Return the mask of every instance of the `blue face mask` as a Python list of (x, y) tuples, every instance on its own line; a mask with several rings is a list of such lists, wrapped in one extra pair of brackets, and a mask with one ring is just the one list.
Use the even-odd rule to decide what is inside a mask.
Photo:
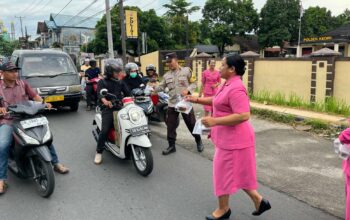
[(131, 78), (136, 78), (137, 76), (137, 72), (131, 72), (130, 75)]

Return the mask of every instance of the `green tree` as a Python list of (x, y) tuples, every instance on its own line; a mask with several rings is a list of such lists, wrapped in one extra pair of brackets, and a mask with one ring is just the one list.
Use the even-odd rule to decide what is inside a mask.
[[(149, 53), (150, 52), (160, 49), (170, 49), (171, 45), (173, 45), (172, 41), (171, 41), (168, 28), (164, 18), (157, 16), (155, 11), (153, 9), (148, 11), (142, 11), (137, 7), (132, 7), (128, 6), (124, 8), (126, 9), (134, 10), (138, 12), (139, 22), (139, 28), (140, 32), (146, 32), (148, 37), (147, 44)], [(95, 28), (96, 30), (95, 39), (88, 44), (88, 52), (93, 52), (97, 54), (105, 53), (108, 51), (106, 19), (104, 15), (97, 24)], [(112, 29), (114, 50), (121, 54), (121, 42), (120, 38), (121, 32), (120, 28), (119, 11), (119, 7), (115, 6), (111, 11)], [(132, 55), (137, 55), (137, 40), (127, 40), (127, 49), (129, 53), (132, 53)], [(81, 50), (86, 51), (86, 47), (84, 45)]]
[(20, 45), (19, 46), (19, 41), (8, 41), (4, 40), (2, 36), (0, 36), (0, 55), (7, 56), (11, 56), (13, 51), (16, 49), (18, 49)]
[(305, 37), (317, 37), (334, 28), (334, 20), (332, 16), (331, 11), (326, 8), (321, 8), (318, 6), (314, 7), (309, 7), (305, 12), (302, 18), (302, 36)]
[(170, 35), (175, 44), (173, 49), (181, 49), (185, 48), (187, 36), (186, 28), (188, 24), (188, 35), (189, 43), (192, 45), (196, 44), (199, 34), (199, 27), (198, 23), (193, 23), (188, 20), (188, 16), (197, 11), (200, 10), (200, 6), (192, 6), (192, 3), (187, 2), (187, 0), (171, 0), (170, 4), (162, 5), (166, 8), (169, 8), (165, 15), (165, 17), (169, 26)]
[(264, 6), (261, 11), (260, 16), (260, 21), (258, 35), (258, 40), (261, 47), (283, 46), (283, 41), (297, 41), (298, 39), (299, 26), (300, 10), (300, 0), (268, 0)]
[(350, 24), (350, 11), (349, 9), (345, 9), (345, 11), (341, 14), (336, 17), (336, 26), (340, 26), (346, 24)]
[(251, 32), (256, 31), (258, 22), (258, 14), (253, 4), (252, 0), (208, 0), (205, 5), (203, 11), (203, 18), (201, 28), (202, 39), (208, 40), (212, 43), (218, 46), (221, 54), (223, 54), (226, 46), (234, 43), (234, 36), (243, 36), (247, 33)]

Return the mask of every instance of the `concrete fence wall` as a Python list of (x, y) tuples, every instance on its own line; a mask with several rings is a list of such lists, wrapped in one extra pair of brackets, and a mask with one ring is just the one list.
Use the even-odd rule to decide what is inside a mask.
[[(286, 97), (294, 95), (306, 102), (316, 102), (321, 103), (325, 101), (327, 97), (333, 97), (339, 101), (343, 101), (350, 106), (350, 58), (328, 57), (295, 58), (291, 59), (279, 58), (268, 58), (244, 57), (247, 66), (246, 73), (242, 79), (249, 91), (256, 95), (265, 90), (271, 94), (281, 93)], [(199, 86), (201, 86), (201, 82), (202, 72), (209, 67), (209, 63), (212, 58), (190, 58), (185, 62), (192, 70), (194, 75), (197, 77)], [(158, 70), (162, 65), (159, 52), (157, 51), (141, 57), (142, 71), (145, 72), (145, 66), (150, 63), (155, 64)], [(216, 57), (216, 69), (220, 68), (222, 59)]]
[[(250, 57), (245, 57), (247, 68), (246, 73), (242, 79), (249, 91), (256, 95), (262, 91), (266, 91), (272, 94), (280, 93), (287, 97), (294, 95), (306, 102), (316, 102), (320, 103), (324, 102), (327, 97), (333, 97), (339, 101), (344, 101), (350, 106), (350, 58), (324, 57), (318, 57), (297, 59), (271, 58), (267, 59)], [(208, 68), (209, 62), (209, 58), (201, 59), (192, 59), (191, 66), (195, 75), (200, 79), (202, 75), (202, 71)], [(216, 67), (219, 68), (221, 64), (221, 59), (216, 59)]]
[(347, 102), (345, 103), (350, 103), (350, 61), (337, 61), (335, 67), (335, 71), (334, 88), (334, 92), (333, 96), (338, 100), (344, 100)]

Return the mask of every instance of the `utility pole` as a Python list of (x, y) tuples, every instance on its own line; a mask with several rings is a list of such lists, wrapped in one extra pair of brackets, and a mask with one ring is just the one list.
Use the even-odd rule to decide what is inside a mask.
[(186, 20), (186, 57), (189, 57), (189, 18), (187, 13)]
[(111, 22), (110, 7), (109, 0), (105, 0), (106, 10), (107, 29), (108, 45), (108, 58), (114, 58), (113, 42), (112, 33)]
[(302, 56), (301, 45), (300, 47), (301, 37), (301, 23), (303, 11), (302, 3), (300, 0), (300, 11), (299, 26), (299, 31), (298, 42), (297, 53), (297, 57), (301, 57)]
[(125, 26), (125, 17), (124, 13), (123, 0), (119, 0), (119, 11), (120, 21), (121, 31), (122, 49), (122, 55), (123, 63), (126, 64), (126, 36), (125, 31), (126, 33)]
[(20, 20), (21, 29), (22, 37), (24, 37), (23, 29), (22, 20), (24, 17), (25, 16), (15, 16), (15, 18), (19, 18)]

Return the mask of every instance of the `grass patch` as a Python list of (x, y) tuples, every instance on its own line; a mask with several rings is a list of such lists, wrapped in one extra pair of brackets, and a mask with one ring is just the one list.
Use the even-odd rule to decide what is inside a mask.
[(282, 113), (276, 112), (269, 110), (255, 108), (251, 108), (251, 114), (259, 118), (271, 121), (287, 124), (296, 128), (299, 126), (310, 126), (310, 130), (309, 131), (315, 134), (325, 137), (332, 138), (336, 138), (339, 134), (345, 127), (344, 125), (335, 126), (328, 123), (320, 120), (310, 119), (305, 119), (300, 121), (298, 117), (293, 115)]
[(293, 93), (288, 96), (280, 92), (272, 93), (266, 90), (262, 90), (254, 94), (250, 93), (250, 99), (257, 102), (283, 106), (301, 109), (314, 111), (318, 112), (322, 112), (336, 114), (344, 116), (350, 116), (350, 106), (344, 101), (339, 101), (332, 97), (326, 99), (324, 103), (312, 103), (306, 102), (300, 97), (297, 94)]

